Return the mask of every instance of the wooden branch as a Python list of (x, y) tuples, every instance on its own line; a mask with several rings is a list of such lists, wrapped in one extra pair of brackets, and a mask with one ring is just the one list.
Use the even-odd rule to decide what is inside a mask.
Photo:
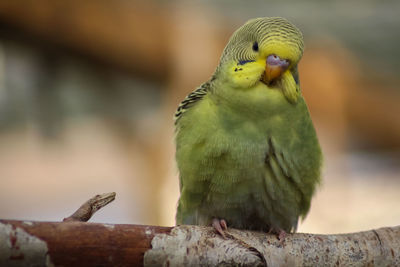
[(211, 266), (221, 264), (229, 265), (260, 266), (362, 266), (370, 265), (381, 266), (400, 266), (400, 226), (349, 234), (335, 235), (289, 234), (282, 243), (275, 236), (263, 233), (230, 229), (227, 233), (228, 239), (224, 239), (217, 235), (211, 227), (190, 226), (166, 227), (131, 225), (120, 225), (74, 222), (41, 222), (0, 220), (0, 266), (43, 266), (47, 265), (62, 266), (170, 266), (181, 266), (196, 265)]
[(0, 220), (0, 266), (45, 266), (53, 264), (57, 266), (133, 266), (142, 265), (144, 252), (150, 248), (151, 241), (155, 234), (162, 233), (169, 233), (171, 228), (165, 227), (154, 227), (134, 225), (117, 225), (81, 222), (43, 222), (21, 221), (12, 221)]
[(90, 199), (80, 206), (81, 207), (70, 216), (66, 218), (63, 219), (64, 222), (78, 221), (85, 222), (89, 220), (93, 215), (94, 213), (111, 202), (115, 199), (116, 194), (117, 193), (113, 192), (111, 193), (107, 193), (99, 195), (97, 195)]

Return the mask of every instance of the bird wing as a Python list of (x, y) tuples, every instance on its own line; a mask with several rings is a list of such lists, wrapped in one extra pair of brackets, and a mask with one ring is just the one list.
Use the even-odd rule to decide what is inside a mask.
[(196, 102), (200, 100), (206, 95), (209, 90), (210, 86), (210, 82), (206, 82), (199, 87), (188, 95), (186, 97), (179, 105), (176, 112), (175, 112), (174, 116), (175, 126), (181, 117), (183, 113), (196, 103)]
[(268, 141), (269, 145), (269, 149), (266, 154), (265, 162), (266, 166), (266, 170), (264, 178), (264, 183), (265, 197), (264, 204), (267, 211), (275, 211), (270, 214), (276, 217), (270, 219), (278, 225), (283, 226), (284, 230), (289, 231), (296, 228), (299, 216), (305, 212), (303, 209), (308, 209), (308, 207), (302, 207), (304, 204), (304, 194), (296, 164), (277, 144), (271, 137)]

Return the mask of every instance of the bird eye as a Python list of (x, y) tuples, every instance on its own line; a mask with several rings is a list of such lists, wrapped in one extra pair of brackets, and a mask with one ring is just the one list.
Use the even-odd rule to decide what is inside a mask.
[(258, 42), (254, 42), (252, 47), (253, 51), (258, 52), (259, 48), (258, 46)]

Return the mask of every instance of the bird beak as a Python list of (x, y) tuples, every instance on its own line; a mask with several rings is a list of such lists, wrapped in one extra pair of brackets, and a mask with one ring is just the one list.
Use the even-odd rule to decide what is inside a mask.
[(280, 77), (284, 71), (288, 68), (289, 64), (289, 61), (284, 59), (280, 59), (277, 55), (269, 55), (267, 58), (265, 72), (262, 80), (266, 83), (268, 84), (272, 81)]

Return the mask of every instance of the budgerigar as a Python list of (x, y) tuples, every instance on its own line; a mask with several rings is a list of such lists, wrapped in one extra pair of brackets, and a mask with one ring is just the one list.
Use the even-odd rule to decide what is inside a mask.
[(218, 67), (210, 79), (186, 97), (179, 106), (175, 114), (176, 136), (176, 157), (180, 178), (180, 196), (176, 217), (176, 224), (213, 225), (217, 231), (223, 235), (227, 226), (239, 229), (258, 230), (280, 234), (296, 230), (299, 218), (305, 217), (310, 207), (311, 199), (320, 180), (322, 155), (317, 137), (304, 99), (301, 93), (297, 66), (303, 54), (303, 38), (301, 32), (286, 19), (277, 17), (267, 17), (250, 20), (234, 32), (223, 52)]

